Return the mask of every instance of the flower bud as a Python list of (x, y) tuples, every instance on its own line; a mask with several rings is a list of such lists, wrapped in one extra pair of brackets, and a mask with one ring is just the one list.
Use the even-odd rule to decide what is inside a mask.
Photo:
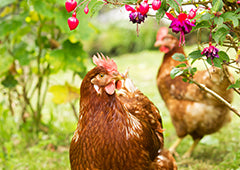
[(84, 13), (87, 14), (88, 14), (89, 10), (88, 5), (84, 8)]
[(159, 0), (153, 0), (152, 4), (152, 8), (155, 10), (158, 10), (161, 6), (161, 1)]
[(76, 13), (75, 11), (72, 15), (72, 17), (68, 18), (68, 25), (71, 31), (72, 30), (73, 30), (78, 26), (79, 22), (79, 21), (76, 17)]
[(69, 12), (73, 11), (76, 7), (77, 6), (77, 2), (74, 0), (67, 0), (65, 3), (65, 7), (68, 12)]

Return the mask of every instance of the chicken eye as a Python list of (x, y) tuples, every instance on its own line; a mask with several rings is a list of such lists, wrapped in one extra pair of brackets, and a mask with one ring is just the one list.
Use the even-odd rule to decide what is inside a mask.
[(100, 73), (99, 76), (101, 78), (105, 77), (104, 76), (104, 74)]

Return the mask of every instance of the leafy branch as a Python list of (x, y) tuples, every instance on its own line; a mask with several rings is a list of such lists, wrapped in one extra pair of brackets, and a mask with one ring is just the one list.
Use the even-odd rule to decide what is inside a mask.
[(184, 75), (181, 75), (185, 78), (191, 82), (195, 84), (201, 89), (205, 91), (210, 94), (223, 103), (232, 111), (238, 116), (240, 117), (240, 114), (237, 109), (233, 107), (230, 103), (223, 98), (212, 90), (207, 87), (203, 84), (196, 82), (194, 79)]
[[(226, 100), (218, 94), (204, 85), (194, 80), (193, 76), (197, 70), (198, 69), (194, 68), (185, 61), (187, 61), (184, 55), (180, 53), (175, 53), (172, 57), (173, 59), (184, 63), (179, 64), (179, 65), (172, 69), (170, 74), (171, 78), (174, 78), (178, 76), (181, 76), (185, 82), (193, 83), (195, 84), (201, 89), (215, 97), (218, 100), (224, 104), (232, 111), (238, 116), (240, 117), (240, 115), (239, 111), (235, 108)], [(238, 81), (234, 84), (231, 79), (226, 69), (227, 64), (225, 63), (222, 67), (223, 72), (225, 76), (226, 76), (231, 85), (227, 89), (232, 88), (239, 94), (240, 94), (238, 89), (235, 87), (240, 87), (240, 81)], [(193, 52), (189, 54), (189, 58), (191, 58), (195, 60), (200, 59), (203, 57), (200, 52), (200, 50), (196, 50), (198, 51), (193, 51)], [(220, 56), (223, 55), (225, 55), (225, 53), (221, 52)], [(224, 58), (227, 60), (229, 59)]]

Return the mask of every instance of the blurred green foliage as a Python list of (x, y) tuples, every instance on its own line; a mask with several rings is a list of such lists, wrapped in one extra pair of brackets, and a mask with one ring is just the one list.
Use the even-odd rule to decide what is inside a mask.
[(31, 123), (33, 131), (38, 131), (41, 124), (42, 113), (45, 103), (47, 93), (50, 82), (49, 83), (50, 76), (62, 71), (72, 70), (72, 77), (76, 76), (82, 78), (86, 73), (86, 68), (85, 63), (88, 56), (83, 48), (82, 39), (87, 39), (93, 31), (88, 26), (88, 17), (80, 10), (77, 15), (81, 18), (80, 24), (82, 29), (78, 29), (70, 32), (67, 23), (67, 19), (72, 15), (65, 10), (64, 1), (50, 0), (37, 1), (37, 0), (26, 1), (10, 0), (0, 4), (0, 20), (1, 24), (0, 31), (0, 87), (3, 99), (7, 99), (7, 103), (10, 113), (15, 117), (20, 115), (21, 119), (19, 121), (24, 124)]
[[(156, 39), (156, 33), (159, 26), (155, 21), (153, 22), (149, 22), (142, 27), (138, 28), (141, 30), (138, 37), (135, 26), (134, 29), (126, 27), (120, 26), (121, 24), (120, 23), (116, 24), (111, 24), (107, 27), (101, 26), (101, 24), (95, 24), (98, 29), (95, 34), (91, 37), (89, 41), (86, 42), (86, 48), (90, 55), (96, 54), (100, 50), (105, 54), (111, 56), (115, 56), (128, 53), (137, 52), (145, 50), (152, 50), (157, 48), (154, 48), (154, 43)], [(122, 22), (126, 22), (124, 21), (119, 21)]]

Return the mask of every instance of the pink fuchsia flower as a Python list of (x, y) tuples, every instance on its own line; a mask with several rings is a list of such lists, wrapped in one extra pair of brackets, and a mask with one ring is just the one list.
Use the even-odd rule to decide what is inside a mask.
[(238, 0), (237, 3), (238, 4), (240, 4), (240, 0)]
[(188, 18), (189, 19), (193, 19), (196, 15), (197, 9), (192, 9), (189, 11)]
[(147, 4), (148, 0), (143, 0), (145, 1), (141, 3), (139, 7), (139, 12), (143, 15), (147, 14), (149, 10), (149, 6), (148, 2)]
[(131, 22), (141, 24), (141, 22), (145, 22), (144, 21), (147, 16), (146, 14), (143, 15), (140, 11), (139, 7), (137, 10), (136, 10), (130, 6), (129, 5), (125, 5), (125, 9), (128, 11), (132, 11), (131, 12), (129, 15), (130, 21), (133, 21)]
[(131, 22), (132, 21), (134, 23), (142, 24), (141, 23), (141, 22), (145, 22), (144, 21), (147, 16), (146, 14), (144, 15), (143, 15), (139, 12), (135, 11), (137, 12), (131, 12), (129, 16)]
[(132, 7), (128, 5), (125, 5), (125, 9), (128, 11), (135, 12), (137, 11)]
[(166, 12), (167, 17), (171, 20), (172, 20), (171, 24), (170, 24), (169, 28), (172, 28), (172, 31), (176, 33), (180, 32), (180, 38), (179, 45), (181, 45), (181, 43), (185, 44), (185, 34), (189, 33), (192, 29), (193, 26), (196, 26), (194, 25), (195, 21), (190, 22), (190, 20), (186, 17), (188, 17), (187, 14), (183, 13), (180, 13), (176, 18), (171, 14)]
[(209, 47), (205, 47), (201, 53), (201, 54), (206, 56), (207, 58), (211, 58), (212, 61), (214, 58), (219, 58), (218, 51), (220, 50), (214, 46), (210, 45)]

